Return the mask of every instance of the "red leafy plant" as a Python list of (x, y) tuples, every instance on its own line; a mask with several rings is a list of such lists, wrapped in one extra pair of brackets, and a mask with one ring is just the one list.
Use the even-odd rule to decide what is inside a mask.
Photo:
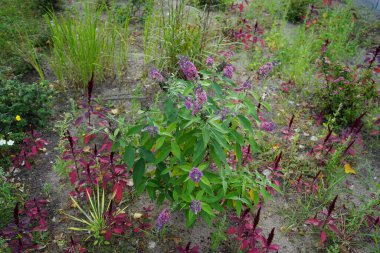
[(327, 238), (327, 232), (325, 231), (329, 230), (333, 232), (338, 235), (340, 235), (340, 232), (334, 223), (336, 219), (332, 218), (332, 213), (335, 207), (338, 196), (336, 196), (330, 204), (328, 209), (327, 210), (323, 210), (320, 214), (316, 214), (314, 218), (311, 218), (305, 221), (306, 224), (310, 224), (316, 226), (320, 231), (320, 238), (322, 246), (324, 246), (324, 244)]
[(294, 130), (292, 128), (294, 122), (295, 116), (296, 115), (292, 115), (291, 119), (289, 120), (288, 127), (282, 130), (281, 132), (283, 133), (283, 137), (282, 138), (287, 141), (290, 141), (294, 134)]
[(67, 253), (82, 253), (87, 252), (86, 248), (82, 247), (79, 242), (75, 241), (71, 235), (69, 244), (66, 248), (64, 252)]
[(333, 129), (328, 126), (328, 132), (308, 153), (309, 156), (313, 156), (321, 166), (327, 165), (326, 164), (329, 159), (329, 155), (334, 154), (336, 150), (335, 145), (347, 145), (343, 152), (343, 155), (355, 156), (354, 144), (362, 145), (362, 138), (360, 133), (363, 126), (362, 119), (366, 113), (362, 113), (353, 123), (350, 128), (342, 130), (341, 134), (338, 135), (334, 134)]
[(23, 139), (23, 141), (21, 145), (21, 149), (18, 155), (17, 155), (12, 159), (13, 167), (16, 168), (24, 167), (24, 166), (29, 170), (31, 169), (31, 165), (30, 161), (37, 156), (38, 152), (44, 150), (44, 148), (48, 143), (47, 141), (42, 138), (41, 139), (41, 134), (39, 134), (36, 130), (32, 129), (30, 131), (26, 132), (27, 137)]
[(302, 174), (299, 176), (297, 180), (291, 183), (291, 184), (295, 189), (298, 193), (304, 193), (308, 194), (312, 193), (315, 196), (317, 196), (318, 191), (319, 187), (319, 183), (321, 178), (321, 171), (317, 171), (319, 172), (312, 178), (306, 177)]
[(28, 201), (25, 205), (25, 209), (21, 210), (19, 208), (19, 204), (17, 203), (14, 209), (13, 213), (14, 219), (13, 223), (8, 224), (8, 226), (0, 231), (0, 236), (5, 239), (8, 246), (14, 253), (19, 253), (34, 249), (40, 249), (44, 247), (33, 242), (33, 232), (41, 232), (47, 230), (46, 223), (47, 213), (44, 208), (47, 202), (43, 199), (38, 199), (34, 198), (34, 199)]
[(231, 219), (236, 225), (231, 227), (227, 230), (227, 234), (232, 235), (236, 235), (237, 239), (240, 243), (239, 249), (245, 252), (252, 253), (272, 252), (276, 252), (279, 250), (279, 246), (273, 243), (274, 233), (275, 229), (273, 228), (267, 238), (262, 235), (262, 229), (258, 227), (259, 219), (260, 221), (261, 206), (254, 217), (250, 214), (250, 209), (245, 210), (240, 217), (233, 215)]
[(249, 49), (251, 44), (253, 47), (258, 43), (260, 43), (261, 47), (265, 47), (265, 43), (262, 37), (264, 31), (262, 27), (258, 24), (257, 20), (253, 23), (249, 20), (243, 17), (242, 14), (244, 11), (244, 5), (248, 6), (249, 4), (247, 0), (238, 4), (232, 5), (231, 11), (235, 11), (238, 7), (240, 15), (237, 23), (234, 28), (229, 31), (229, 35), (233, 40), (243, 42), (245, 50)]
[(180, 253), (200, 253), (199, 246), (197, 245), (193, 246), (195, 247), (190, 248), (191, 242), (188, 242), (186, 246), (185, 247), (181, 246), (177, 247), (177, 252)]

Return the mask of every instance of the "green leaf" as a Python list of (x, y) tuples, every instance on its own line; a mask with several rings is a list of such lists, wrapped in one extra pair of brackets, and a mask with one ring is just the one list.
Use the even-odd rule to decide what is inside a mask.
[(160, 136), (162, 137), (158, 138), (155, 144), (155, 149), (158, 150), (161, 148), (164, 143), (166, 139), (166, 136)]
[(195, 183), (191, 180), (188, 180), (187, 183), (187, 193), (190, 194), (191, 194), (195, 187)]
[(235, 150), (238, 161), (239, 166), (242, 162), (242, 155), (241, 146), (237, 143), (235, 146)]
[(170, 153), (171, 149), (171, 147), (167, 146), (163, 146), (161, 149), (156, 152), (155, 156), (156, 160), (155, 163), (157, 164), (163, 161), (167, 158)]
[(206, 176), (202, 176), (201, 178), (201, 182), (208, 186), (211, 186), (210, 182), (207, 178)]
[(161, 175), (164, 175), (168, 173), (172, 170), (172, 167), (169, 167), (165, 169), (161, 172)]
[(269, 112), (273, 112), (272, 111), (270, 104), (267, 102), (261, 102), (261, 106), (262, 104)]
[(136, 163), (134, 167), (133, 174), (133, 180), (134, 184), (136, 187), (142, 184), (144, 175), (145, 173), (145, 160), (142, 158), (140, 158)]
[(181, 153), (180, 148), (176, 141), (174, 140), (172, 140), (171, 145), (171, 150), (174, 156), (179, 160), (181, 160)]
[(207, 125), (205, 125), (203, 129), (202, 127), (202, 133), (204, 148), (206, 148), (210, 139), (210, 132), (207, 128)]
[(135, 155), (135, 149), (133, 145), (129, 145), (126, 149), (125, 151), (124, 158), (124, 159), (127, 164), (129, 168), (133, 168), (132, 167), (134, 163)]
[(198, 193), (196, 195), (196, 200), (201, 200), (204, 192), (204, 190), (200, 190), (202, 191), (198, 191)]
[(202, 202), (202, 210), (206, 212), (208, 214), (214, 217), (215, 217), (215, 214), (213, 212), (211, 207), (206, 203)]
[(263, 188), (261, 188), (260, 191), (261, 195), (262, 194), (264, 201), (265, 202), (267, 202), (270, 198), (271, 200), (271, 196), (268, 191), (267, 191)]
[(188, 228), (192, 226), (194, 223), (196, 219), (196, 217), (194, 213), (189, 209), (188, 209), (186, 213), (186, 227), (188, 227)]
[(230, 150), (232, 148), (227, 142), (225, 138), (225, 135), (218, 133), (220, 132), (214, 131), (212, 129), (212, 135), (214, 138), (212, 139), (215, 139), (220, 145), (221, 146), (228, 150)]
[(128, 131), (126, 135), (128, 136), (136, 134), (141, 132), (142, 128), (142, 125), (137, 125), (132, 127), (128, 130)]
[(203, 143), (203, 139), (200, 139), (194, 147), (194, 153), (193, 160), (193, 164), (196, 165), (198, 164), (203, 160), (205, 152), (205, 147)]
[(253, 129), (251, 123), (245, 116), (241, 115), (237, 115), (237, 117), (239, 121), (244, 127), (246, 129), (253, 134)]
[(240, 217), (242, 207), (242, 203), (243, 202), (239, 201), (234, 202), (236, 203), (236, 212), (238, 217)]

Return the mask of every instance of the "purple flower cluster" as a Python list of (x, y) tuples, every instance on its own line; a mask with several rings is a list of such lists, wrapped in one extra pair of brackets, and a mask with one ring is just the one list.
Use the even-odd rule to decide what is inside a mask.
[(207, 57), (206, 62), (206, 66), (211, 66), (211, 68), (214, 64), (214, 60), (212, 56), (208, 56), (210, 57)]
[(268, 62), (266, 63), (262, 66), (260, 67), (258, 71), (258, 75), (261, 77), (265, 77), (273, 70), (273, 66), (274, 66), (273, 62)]
[(250, 90), (252, 87), (251, 82), (250, 84), (248, 80), (246, 81), (244, 81), (242, 85), (242, 88), (245, 90)]
[(151, 78), (160, 82), (164, 82), (164, 78), (160, 72), (155, 68), (151, 68), (149, 74), (150, 78)]
[(190, 205), (190, 209), (196, 214), (200, 213), (202, 209), (202, 202), (197, 200), (192, 200), (191, 204)]
[(198, 72), (194, 64), (190, 61), (189, 61), (187, 57), (183, 56), (180, 59), (179, 64), (181, 69), (185, 76), (187, 80), (194, 80), (198, 78), (199, 78)]
[(149, 132), (149, 134), (153, 137), (158, 134), (158, 127), (156, 126), (148, 126), (144, 128), (143, 131)]
[(229, 64), (228, 64), (224, 67), (223, 71), (223, 75), (226, 77), (231, 79), (233, 75), (234, 71), (234, 69), (233, 65)]
[(223, 108), (223, 109), (218, 111), (214, 114), (219, 115), (220, 115), (222, 121), (226, 119), (227, 115), (231, 114), (230, 113), (230, 109), (228, 108)]
[(170, 210), (167, 208), (165, 208), (159, 215), (156, 221), (156, 227), (159, 231), (160, 230), (169, 222), (171, 214)]
[(196, 90), (196, 97), (194, 103), (191, 97), (186, 97), (185, 100), (184, 104), (187, 109), (191, 109), (191, 107), (193, 107), (193, 111), (192, 114), (194, 115), (200, 111), (205, 103), (207, 102), (207, 95), (205, 91), (200, 87), (199, 86)]
[(271, 122), (263, 121), (262, 123), (261, 121), (260, 128), (260, 129), (268, 132), (272, 132), (276, 127), (275, 123)]
[(189, 172), (189, 176), (192, 181), (196, 183), (199, 183), (203, 175), (202, 171), (199, 170), (199, 168), (195, 167)]
[(190, 97), (186, 97), (185, 100), (184, 105), (185, 103), (185, 107), (189, 110), (191, 107), (193, 103), (192, 98)]

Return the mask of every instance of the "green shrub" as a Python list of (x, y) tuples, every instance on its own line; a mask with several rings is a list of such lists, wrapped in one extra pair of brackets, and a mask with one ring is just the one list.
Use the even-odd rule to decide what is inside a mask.
[(0, 219), (0, 230), (6, 226), (13, 218), (13, 210), (17, 202), (18, 202), (22, 199), (21, 195), (17, 193), (16, 187), (12, 184), (7, 182), (5, 179), (3, 170), (0, 167), (0, 214), (1, 212)]
[[(182, 57), (180, 64), (187, 80), (179, 79), (173, 79), (169, 80), (167, 96), (163, 104), (141, 115), (141, 119), (134, 125), (129, 122), (123, 126), (123, 119), (118, 119), (119, 128), (114, 131), (115, 135), (110, 139), (115, 139), (113, 150), (119, 150), (130, 167), (134, 165), (133, 176), (134, 184), (138, 192), (147, 191), (151, 199), (155, 200), (160, 204), (166, 199), (171, 202), (171, 209), (184, 211), (188, 226), (192, 225), (200, 214), (209, 223), (216, 217), (215, 211), (224, 212), (223, 206), (236, 210), (239, 216), (244, 205), (251, 206), (252, 201), (257, 204), (261, 195), (265, 202), (270, 196), (267, 190), (271, 187), (279, 189), (272, 181), (261, 174), (254, 165), (252, 159), (253, 155), (261, 152), (256, 140), (264, 131), (251, 126), (259, 122), (253, 97), (259, 97), (249, 90), (239, 93), (234, 90), (235, 84), (222, 73), (214, 69), (201, 71), (202, 78), (198, 79), (198, 73), (191, 62)], [(228, 65), (224, 71), (226, 75), (232, 74), (232, 65)], [(159, 74), (155, 72), (155, 76), (161, 78)], [(201, 201), (201, 207), (197, 206)]]
[(323, 58), (321, 62), (321, 70), (324, 81), (324, 84), (315, 91), (313, 99), (322, 102), (317, 103), (317, 107), (321, 113), (327, 116), (330, 122), (337, 126), (345, 127), (351, 124), (363, 113), (367, 111), (368, 105), (376, 96), (376, 87), (375, 83), (372, 79), (372, 69), (354, 69), (344, 65), (336, 63), (331, 63), (327, 58)]
[(0, 158), (0, 166), (6, 167), (10, 165), (8, 154), (12, 154), (12, 152), (17, 150), (17, 143), (21, 143), (24, 136), (24, 132), (28, 130), (32, 127), (34, 129), (44, 127), (47, 123), (48, 118), (51, 114), (52, 110), (52, 99), (53, 91), (49, 88), (48, 83), (44, 82), (33, 84), (28, 84), (22, 83), (16, 80), (0, 80), (0, 94), (5, 94), (0, 97), (0, 140), (13, 141), (15, 145), (4, 145), (0, 146), (1, 153)]
[(290, 0), (288, 9), (287, 13), (286, 18), (289, 22), (296, 23), (302, 22), (307, 13), (309, 8), (310, 4), (314, 2), (314, 0)]

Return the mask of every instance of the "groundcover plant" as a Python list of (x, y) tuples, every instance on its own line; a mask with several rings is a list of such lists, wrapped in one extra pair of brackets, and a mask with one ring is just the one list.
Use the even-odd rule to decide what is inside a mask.
[(379, 74), (380, 70), (379, 19), (373, 11), (352, 1), (295, 0), (226, 0), (199, 1), (143, 0), (49, 1), (32, 0), (18, 10), (12, 1), (4, 1), (1, 22), (3, 28), (0, 74), (0, 252), (178, 252), (182, 253), (213, 252), (250, 253), (273, 252), (380, 252), (380, 198), (379, 168), (380, 140)]

